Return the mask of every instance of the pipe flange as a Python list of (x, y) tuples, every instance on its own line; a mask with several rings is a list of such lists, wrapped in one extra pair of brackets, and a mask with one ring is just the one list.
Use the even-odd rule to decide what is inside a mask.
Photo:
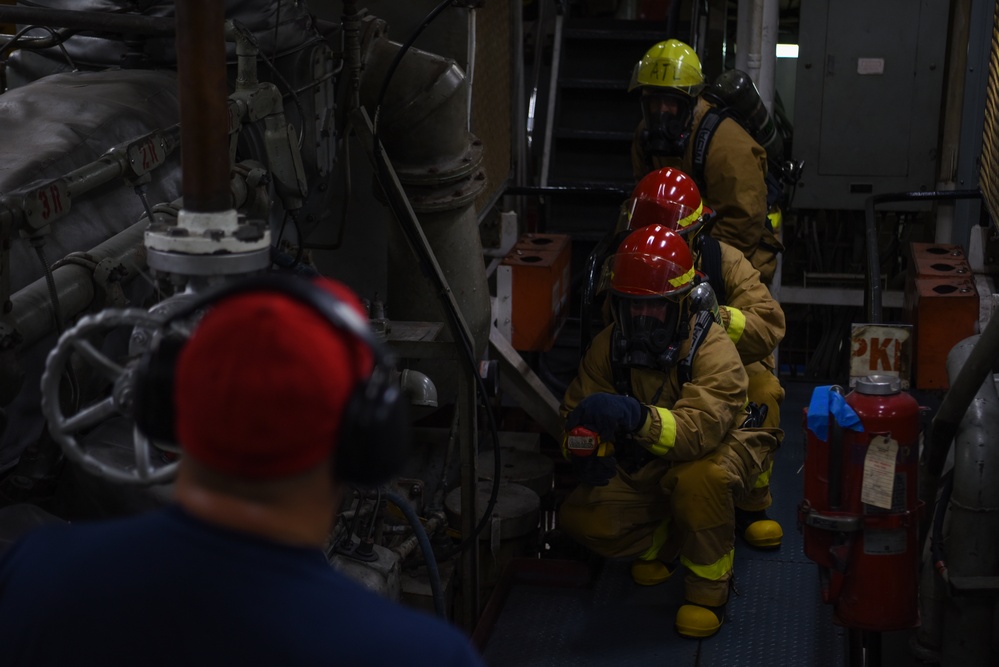
[(462, 182), (453, 183), (443, 187), (431, 188), (407, 188), (406, 193), (415, 212), (420, 213), (438, 213), (457, 209), (471, 205), (485, 188), (487, 181), (485, 170), (480, 170)]
[(147, 247), (147, 262), (150, 268), (160, 272), (190, 276), (207, 276), (243, 274), (266, 269), (271, 266), (270, 250), (269, 246), (256, 251), (213, 255), (167, 252)]
[(150, 224), (144, 235), (146, 249), (170, 253), (183, 253), (197, 255), (210, 255), (218, 253), (245, 253), (268, 249), (270, 245), (270, 230), (266, 222), (255, 220), (239, 220), (234, 210), (216, 214), (188, 213), (181, 210), (176, 222), (158, 220)]
[(482, 141), (473, 137), (466, 152), (459, 158), (446, 162), (436, 164), (413, 167), (397, 164), (393, 165), (400, 182), (404, 185), (427, 186), (444, 185), (456, 182), (467, 178), (478, 170), (482, 164), (484, 151)]

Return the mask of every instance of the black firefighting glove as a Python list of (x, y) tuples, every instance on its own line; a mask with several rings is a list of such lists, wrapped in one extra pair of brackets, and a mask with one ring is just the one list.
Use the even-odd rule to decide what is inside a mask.
[(762, 426), (768, 414), (768, 407), (765, 403), (761, 405), (751, 402), (746, 406), (744, 421), (741, 423), (740, 428), (757, 428)]
[(601, 456), (592, 455), (588, 456), (570, 456), (576, 476), (581, 484), (591, 486), (607, 486), (612, 478), (617, 474), (617, 462), (614, 456)]
[(618, 394), (599, 392), (586, 397), (567, 415), (567, 428), (571, 429), (577, 426), (583, 426), (597, 432), (602, 440), (614, 442), (619, 436), (633, 434), (641, 428), (647, 416), (647, 408), (634, 398)]

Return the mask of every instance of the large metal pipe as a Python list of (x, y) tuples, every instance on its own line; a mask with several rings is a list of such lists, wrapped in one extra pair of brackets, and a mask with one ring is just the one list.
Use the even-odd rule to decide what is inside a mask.
[(760, 67), (758, 77), (756, 81), (758, 90), (768, 112), (773, 113), (773, 104), (776, 88), (776, 49), (778, 34), (779, 12), (779, 0), (764, 0), (761, 24), (760, 51)]
[(182, 178), (184, 209), (191, 212), (208, 213), (225, 211), (231, 208), (229, 149), (228, 142), (228, 98), (224, 20), (224, 3), (220, 1), (196, 0), (177, 0), (176, 5), (176, 36), (181, 124)]
[[(958, 427), (954, 441), (953, 488), (949, 510), (949, 532), (944, 549), (949, 576), (955, 592), (947, 598), (944, 611), (941, 659), (942, 665), (999, 665), (999, 655), (994, 638), (996, 603), (994, 594), (975, 594), (959, 585), (960, 580), (971, 577), (996, 579), (999, 575), (999, 447), (994, 446), (999, 430), (999, 398), (993, 373), (989, 372), (979, 386)], [(957, 344), (948, 355), (947, 370), (952, 382), (957, 382), (978, 352), (984, 335), (970, 337)]]
[(764, 14), (764, 0), (740, 0), (738, 5), (736, 55), (735, 60), (736, 68), (748, 73), (753, 80), (758, 86), (761, 62), (762, 38)]
[[(411, 48), (400, 62), (387, 93), (378, 134), (408, 196), (435, 257), (455, 297), (470, 332), (476, 359), (481, 359), (488, 343), (490, 312), (489, 293), (482, 256), (482, 246), (474, 206), (476, 197), (486, 184), (481, 169), (482, 145), (467, 129), (467, 78), (451, 59)], [(421, 320), (429, 318), (448, 321), (441, 313), (442, 304), (438, 290), (425, 281), (413, 279), (422, 272), (405, 238), (394, 228), (390, 240), (389, 313), (393, 319)], [(377, 96), (401, 45), (382, 39), (373, 41), (366, 56), (360, 99), (368, 109), (377, 102)], [(442, 380), (439, 368), (435, 368), (433, 378), (444, 398), (452, 394), (457, 380)]]

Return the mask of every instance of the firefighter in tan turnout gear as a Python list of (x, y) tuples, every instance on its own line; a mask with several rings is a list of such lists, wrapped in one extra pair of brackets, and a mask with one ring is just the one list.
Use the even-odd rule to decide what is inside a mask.
[[(704, 209), (698, 188), (691, 178), (681, 170), (667, 167), (647, 174), (635, 188), (625, 210), (622, 222), (628, 231), (654, 224), (661, 224), (681, 235), (687, 242), (695, 258), (695, 267), (706, 282), (695, 290), (695, 301), (705, 287), (710, 289), (710, 295), (718, 305), (719, 319), (736, 348), (749, 378), (748, 399), (759, 406), (768, 406), (762, 426), (779, 429), (781, 403), (785, 393), (774, 371), (774, 351), (785, 335), (785, 319), (783, 310), (760, 279), (759, 273), (737, 249), (704, 233), (705, 221), (712, 216)], [(752, 547), (766, 549), (780, 547), (783, 535), (782, 527), (765, 513), (772, 503), (769, 483), (773, 462), (772, 457), (749, 495), (736, 504), (737, 533)]]
[(667, 166), (675, 167), (694, 177), (708, 206), (714, 210), (718, 219), (711, 232), (712, 236), (740, 250), (760, 273), (764, 284), (771, 285), (777, 266), (777, 254), (784, 249), (779, 239), (780, 210), (768, 204), (767, 172), (768, 168), (766, 152), (735, 119), (714, 113), (715, 106), (701, 95), (705, 82), (699, 59), (692, 48), (674, 38), (654, 45), (635, 67), (629, 90), (640, 89), (643, 118), (632, 142), (632, 166), (636, 182), (651, 171)]
[[(681, 565), (685, 567), (685, 602), (676, 613), (676, 630), (686, 637), (709, 637), (722, 626), (733, 568), (735, 532), (734, 502), (749, 493), (777, 445), (779, 430), (742, 427), (747, 417), (747, 375), (735, 346), (709, 311), (692, 312), (688, 298), (694, 285), (693, 259), (684, 239), (662, 226), (656, 225), (635, 231), (624, 240), (611, 260), (611, 288), (614, 322), (595, 337), (565, 395), (561, 408), (567, 433), (566, 450), (581, 483), (562, 503), (559, 514), (561, 529), (604, 557), (636, 557), (631, 574), (638, 583), (663, 581)], [(604, 444), (579, 456), (572, 447), (579, 434), (593, 432)]]

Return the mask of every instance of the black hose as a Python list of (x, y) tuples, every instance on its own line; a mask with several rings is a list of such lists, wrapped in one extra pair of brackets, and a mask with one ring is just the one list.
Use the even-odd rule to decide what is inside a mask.
[(946, 558), (943, 547), (943, 527), (945, 517), (953, 490), (953, 474), (951, 473), (946, 479), (940, 496), (936, 504), (933, 518), (932, 531), (930, 543), (932, 565), (946, 582), (948, 580), (947, 573)]
[(427, 566), (428, 575), (436, 614), (443, 619), (447, 618), (439, 570), (428, 536), (420, 520), (412, 506), (400, 495), (394, 491), (383, 488), (382, 493), (386, 499), (396, 505), (403, 513), (413, 530)]

